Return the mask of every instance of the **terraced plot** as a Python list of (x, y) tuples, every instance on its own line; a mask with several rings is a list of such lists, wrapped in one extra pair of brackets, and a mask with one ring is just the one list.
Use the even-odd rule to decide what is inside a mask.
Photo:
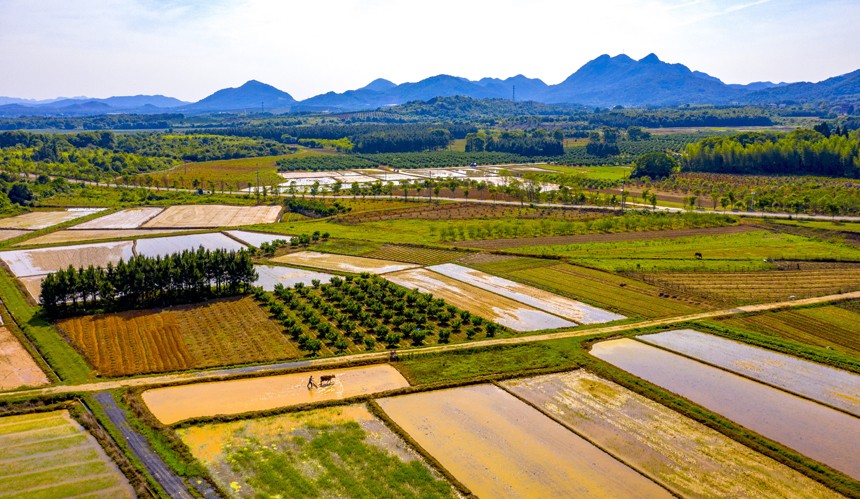
[(497, 261), (484, 264), (469, 264), (478, 269), (512, 278), (531, 285), (629, 315), (635, 315), (653, 318), (693, 313), (701, 310), (698, 305), (669, 296), (656, 287), (635, 280), (604, 272), (568, 264), (546, 264), (547, 261), (540, 261), (540, 266), (534, 266), (530, 263), (531, 259)]
[[(176, 431), (194, 456), (205, 465), (216, 482), (233, 497), (304, 497), (311, 496), (334, 497), (370, 497), (437, 498), (454, 497), (451, 486), (430, 470), (417, 454), (362, 405), (351, 405), (234, 422), (187, 427)], [(319, 466), (307, 466), (315, 462)]]
[(259, 224), (272, 223), (277, 221), (282, 208), (278, 206), (237, 206), (215, 205), (182, 205), (168, 207), (160, 214), (141, 226), (145, 228), (206, 228), (229, 227)]
[(581, 324), (590, 324), (608, 322), (624, 319), (622, 315), (616, 314), (576, 301), (535, 288), (455, 264), (443, 264), (429, 267), (427, 269), (496, 294), (510, 298), (514, 300), (571, 320)]
[(48, 384), (49, 380), (18, 340), (6, 327), (0, 326), (0, 390), (14, 389), (23, 386), (36, 386)]
[(90, 230), (107, 229), (135, 229), (162, 212), (162, 208), (154, 207), (137, 207), (123, 210), (76, 225), (71, 228), (75, 230), (86, 229)]
[(688, 329), (638, 336), (637, 339), (666, 349), (783, 389), (860, 416), (860, 375), (757, 347)]
[(291, 287), (300, 282), (306, 286), (311, 286), (314, 280), (318, 280), (322, 283), (328, 283), (334, 275), (289, 267), (277, 266), (257, 265), (255, 268), (258, 274), (258, 280), (254, 282), (254, 285), (263, 287), (265, 291), (273, 291), (276, 284), (281, 284), (287, 287)]
[(11, 217), (0, 219), (0, 229), (38, 230), (87, 216), (105, 210), (102, 208), (74, 208), (60, 211), (35, 211)]
[(403, 245), (396, 245), (388, 244), (368, 253), (361, 255), (366, 257), (425, 265), (436, 265), (453, 261), (471, 254), (465, 252), (433, 248), (414, 247)]
[(424, 293), (430, 293), (457, 307), (488, 320), (498, 323), (517, 331), (530, 331), (570, 327), (575, 327), (577, 324), (510, 299), (461, 282), (425, 269), (412, 269), (385, 275), (386, 279), (409, 289), (417, 289)]
[(142, 239), (136, 241), (135, 248), (137, 254), (153, 258), (157, 256), (163, 257), (175, 253), (180, 253), (184, 251), (196, 251), (200, 246), (211, 251), (218, 249), (230, 251), (238, 251), (246, 247), (233, 239), (221, 233), (207, 233), (190, 235)]
[(144, 236), (150, 236), (186, 232), (194, 229), (100, 229), (74, 230), (70, 229), (52, 232), (38, 237), (28, 239), (22, 242), (15, 244), (15, 246), (72, 243), (110, 239), (134, 238)]
[(621, 339), (596, 343), (590, 352), (597, 357), (635, 375), (695, 402), (762, 435), (855, 478), (860, 480), (860, 462), (856, 458), (856, 442), (860, 441), (860, 419), (774, 388), (631, 339)]
[(805, 298), (860, 290), (860, 270), (855, 268), (843, 269), (791, 270), (725, 273), (721, 272), (665, 273), (646, 274), (645, 278), (648, 282), (711, 298), (731, 301), (738, 304), (746, 304), (785, 300), (790, 297)]
[(392, 261), (343, 255), (330, 254), (308, 251), (302, 251), (281, 256), (273, 259), (275, 262), (336, 271), (356, 273), (368, 272), (372, 274), (382, 274), (416, 267), (416, 265)]
[(860, 312), (833, 305), (828, 306), (771, 312), (738, 318), (731, 318), (720, 320), (723, 324), (748, 330), (832, 349), (860, 357), (860, 334), (857, 334), (857, 326), (860, 322)]
[(693, 421), (625, 388), (581, 370), (574, 372), (507, 381), (502, 384), (518, 396), (534, 404), (543, 411), (682, 497), (759, 497), (771, 495), (781, 497), (803, 496), (808, 497), (840, 497), (828, 489), (784, 465), (762, 455), (705, 426)]
[(0, 446), (2, 450), (0, 472), (0, 494), (4, 497), (95, 497), (132, 498), (136, 497), (126, 478), (106, 455), (95, 439), (86, 432), (70, 415), (67, 410), (0, 418)]
[(420, 393), (377, 400), (383, 410), (421, 446), (478, 497), (672, 497), (668, 492), (530, 406), (491, 384)]
[[(370, 366), (270, 376), (227, 381), (202, 383), (153, 389), (143, 392), (142, 398), (154, 415), (164, 424), (171, 424), (192, 418), (260, 411), (328, 400), (341, 399), (359, 395), (371, 394), (408, 386), (408, 382), (398, 371), (388, 364)], [(335, 375), (334, 381), (329, 384), (323, 384), (320, 377), (324, 375)], [(318, 387), (308, 389), (309, 376), (314, 376)]]
[(4, 241), (30, 233), (30, 231), (24, 230), (8, 229), (0, 230), (0, 241)]
[(84, 354), (87, 359), (103, 376), (117, 376), (279, 360), (297, 358), (303, 355), (281, 330), (251, 298), (230, 298), (201, 304), (162, 309), (131, 311), (105, 315), (94, 315), (65, 319), (58, 322), (58, 327)]
[(259, 248), (263, 242), (270, 243), (276, 240), (290, 241), (292, 237), (285, 235), (256, 232), (233, 230), (235, 231), (225, 231), (225, 233), (242, 242), (248, 245), (254, 246)]
[(105, 266), (110, 262), (116, 264), (121, 259), (127, 260), (133, 256), (132, 247), (133, 241), (100, 243), (26, 250), (16, 250), (0, 252), (0, 257), (9, 267), (15, 276), (20, 277), (31, 276), (50, 273), (60, 269), (64, 269), (71, 265), (75, 267), (100, 266)]

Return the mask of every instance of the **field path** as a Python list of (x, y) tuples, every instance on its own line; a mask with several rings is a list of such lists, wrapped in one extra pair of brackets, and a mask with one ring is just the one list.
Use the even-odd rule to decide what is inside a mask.
[[(62, 385), (4, 393), (0, 393), (0, 400), (12, 397), (33, 397), (66, 393), (96, 392), (126, 387), (136, 387), (185, 383), (192, 381), (211, 381), (252, 374), (265, 374), (294, 369), (309, 367), (319, 368), (351, 365), (357, 362), (385, 362), (390, 355), (387, 351), (326, 358), (302, 360), (254, 366), (216, 369), (195, 372), (159, 375), (113, 380), (77, 385)], [(573, 329), (556, 332), (507, 338), (496, 338), (449, 345), (438, 345), (407, 350), (410, 355), (417, 355), (501, 345), (513, 345), (583, 336), (622, 332), (633, 329), (676, 324), (691, 321), (725, 317), (745, 313), (806, 306), (816, 304), (860, 298), (860, 291), (848, 293), (746, 306), (643, 321), (612, 326), (583, 329)]]

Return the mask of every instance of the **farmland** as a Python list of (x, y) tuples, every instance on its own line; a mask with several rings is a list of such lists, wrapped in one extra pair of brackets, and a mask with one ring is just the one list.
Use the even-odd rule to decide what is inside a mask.
[(621, 497), (671, 497), (666, 491), (531, 407), (491, 384), (465, 387), (382, 399), (377, 402), (389, 416), (460, 481), (479, 497), (524, 496), (547, 497), (594, 496)]
[(150, 207), (124, 209), (123, 210), (76, 225), (72, 229), (135, 229), (162, 212), (162, 208)]
[[(417, 454), (363, 406), (353, 405), (226, 423), (196, 426), (180, 429), (178, 433), (194, 455), (205, 464), (217, 482), (234, 497), (251, 497), (263, 495), (279, 495), (288, 489), (293, 497), (313, 497), (320, 496), (432, 498), (455, 497), (451, 487), (427, 466)], [(319, 468), (307, 466), (314, 462)]]
[(35, 211), (7, 218), (0, 218), (0, 229), (35, 230), (42, 229), (97, 213), (99, 209), (69, 209), (61, 211)]
[(854, 457), (853, 437), (846, 439), (846, 435), (860, 435), (860, 420), (847, 414), (739, 376), (631, 339), (621, 339), (598, 343), (590, 350), (593, 355), (624, 370), (695, 402), (762, 435), (832, 467), (856, 479), (860, 478), (860, 465)]
[(112, 239), (119, 239), (145, 237), (185, 232), (194, 229), (125, 229), (121, 230), (113, 229), (77, 229), (75, 230), (62, 230), (51, 232), (47, 234), (27, 239), (14, 245), (16, 247), (22, 246), (63, 244)]
[(814, 345), (842, 352), (855, 357), (860, 356), (860, 337), (857, 333), (857, 324), (860, 324), (860, 313), (855, 309), (831, 305), (819, 307), (778, 311), (725, 319), (719, 321), (720, 323), (752, 331), (795, 341), (800, 343)]
[(102, 243), (27, 250), (16, 250), (0, 252), (0, 257), (9, 267), (15, 276), (22, 277), (46, 274), (60, 269), (64, 269), (70, 265), (76, 267), (86, 267), (90, 265), (103, 266), (110, 262), (115, 264), (121, 259), (128, 260), (133, 254), (131, 241), (124, 242)]
[(222, 249), (228, 251), (238, 251), (246, 247), (232, 238), (220, 233), (208, 233), (183, 236), (183, 235), (142, 239), (135, 241), (135, 254), (154, 258), (158, 256), (164, 257), (168, 255), (185, 251), (194, 251), (201, 247), (210, 250)]
[(799, 359), (794, 357), (692, 330), (675, 330), (660, 333), (638, 336), (641, 341), (672, 351), (780, 388), (855, 415), (860, 416), (860, 375)]
[(834, 496), (828, 490), (797, 472), (757, 453), (713, 430), (680, 415), (646, 398), (588, 372), (580, 371), (507, 381), (503, 386), (518, 396), (534, 404), (544, 412), (553, 416), (564, 425), (583, 435), (651, 478), (683, 497), (749, 496), (774, 494), (791, 497), (799, 489), (813, 497)]
[(415, 265), (398, 262), (343, 255), (334, 255), (315, 252), (304, 251), (273, 258), (273, 262), (317, 268), (334, 271), (357, 273), (365, 272), (380, 274), (398, 271), (415, 267)]
[(278, 206), (237, 206), (215, 205), (210, 206), (192, 205), (179, 205), (169, 207), (153, 218), (144, 223), (141, 227), (148, 228), (211, 228), (240, 226), (276, 222), (282, 209)]
[(16, 337), (5, 326), (0, 326), (0, 390), (14, 389), (23, 386), (36, 386), (50, 383), (48, 379)]
[[(164, 424), (173, 424), (186, 419), (262, 411), (322, 401), (341, 399), (361, 395), (371, 394), (408, 386), (407, 382), (397, 370), (387, 364), (367, 367), (346, 368), (335, 371), (319, 371), (308, 373), (298, 373), (219, 382), (201, 383), (147, 390), (141, 395), (144, 401), (155, 416)], [(317, 388), (308, 389), (309, 375), (316, 375)], [(334, 380), (329, 384), (322, 384), (320, 376), (335, 375)]]
[(74, 496), (132, 498), (136, 496), (128, 481), (96, 442), (66, 410), (0, 417), (0, 441), (3, 447), (3, 465), (0, 469), (0, 489), (6, 497), (67, 497)]
[(301, 356), (298, 350), (269, 319), (267, 314), (250, 298), (218, 300), (201, 305), (182, 306), (159, 310), (130, 311), (113, 314), (78, 317), (61, 320), (57, 326), (82, 351), (89, 362), (103, 375), (117, 376), (289, 359)]

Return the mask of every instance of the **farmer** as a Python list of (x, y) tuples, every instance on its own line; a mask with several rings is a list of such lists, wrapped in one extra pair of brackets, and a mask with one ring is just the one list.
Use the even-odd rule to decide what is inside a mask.
[(390, 352), (390, 361), (393, 362), (398, 360), (398, 357), (395, 349)]
[(317, 388), (317, 386), (314, 382), (314, 379), (312, 375), (309, 378), (307, 385), (307, 389), (310, 390), (313, 388)]

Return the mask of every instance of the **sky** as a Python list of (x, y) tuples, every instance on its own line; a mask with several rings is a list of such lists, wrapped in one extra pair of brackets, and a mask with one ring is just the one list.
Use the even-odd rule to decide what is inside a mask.
[(253, 78), (274, 86), (300, 100), (329, 91), (341, 92), (362, 87), (378, 77), (398, 83), (412, 82), (441, 73), (474, 79), (523, 75), (556, 85), (587, 62), (603, 54), (625, 54), (638, 59), (655, 52), (663, 61), (683, 64), (731, 83), (817, 81), (860, 69), (860, 0), (252, 0), (0, 0), (0, 96), (40, 99), (76, 96), (103, 98), (114, 95), (160, 94), (194, 102), (221, 88), (236, 87)]

